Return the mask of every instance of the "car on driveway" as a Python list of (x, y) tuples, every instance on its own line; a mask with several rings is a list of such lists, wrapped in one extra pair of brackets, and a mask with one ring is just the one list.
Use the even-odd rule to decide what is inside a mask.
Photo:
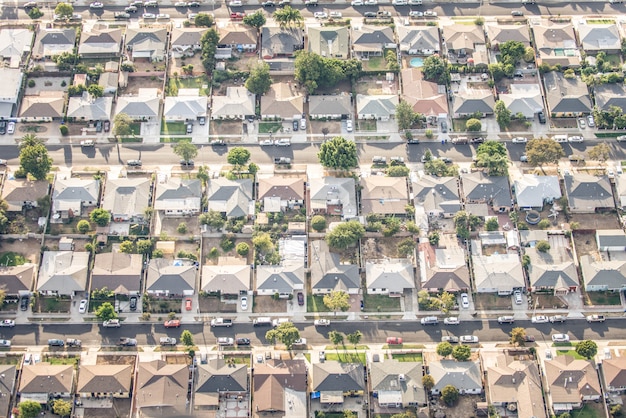
[(520, 290), (516, 290), (513, 295), (514, 295), (515, 304), (520, 305), (523, 303), (522, 295)]
[(242, 296), (240, 302), (241, 306), (241, 310), (243, 310), (243, 311), (247, 310), (248, 304), (248, 300), (246, 296)]
[(129, 306), (131, 311), (135, 311), (137, 308), (138, 297), (136, 296), (131, 296), (130, 298), (130, 302)]
[(469, 297), (467, 293), (462, 293), (461, 296), (461, 305), (464, 309), (468, 309), (470, 305), (469, 304)]
[(88, 301), (84, 299), (80, 301), (79, 308), (79, 313), (84, 313), (87, 311), (88, 305)]
[(595, 121), (593, 115), (588, 115), (587, 120), (587, 125), (591, 128), (595, 127)]
[(186, 311), (190, 311), (192, 308), (192, 299), (190, 298), (186, 298), (185, 301), (185, 307)]
[(516, 137), (512, 138), (512, 143), (527, 143), (527, 138), (523, 137)]
[(297, 297), (299, 307), (304, 305), (304, 296), (302, 292), (298, 292)]
[(531, 321), (533, 323), (548, 323), (549, 321), (548, 317), (543, 315), (540, 315), (536, 316), (532, 316)]
[(551, 336), (553, 342), (569, 342), (570, 340), (568, 335), (566, 334), (555, 334)]
[(0, 323), (0, 327), (14, 327), (15, 325), (15, 321), (10, 319), (5, 319), (7, 320), (2, 320)]
[(386, 342), (389, 345), (400, 345), (403, 343), (403, 339), (399, 337), (387, 337)]
[(29, 302), (29, 298), (27, 297), (22, 297), (22, 298), (20, 301), (20, 310), (23, 311), (24, 311), (28, 310)]
[(460, 321), (458, 317), (448, 317), (443, 320), (445, 325), (459, 325), (460, 323)]
[(460, 337), (460, 342), (463, 343), (477, 343), (479, 342), (479, 338), (477, 336), (471, 335), (465, 335)]
[(16, 126), (15, 122), (11, 121), (7, 123), (7, 134), (14, 134), (15, 130), (15, 126)]
[(441, 341), (442, 342), (448, 342), (452, 344), (460, 342), (459, 341), (459, 337), (455, 336), (442, 336)]

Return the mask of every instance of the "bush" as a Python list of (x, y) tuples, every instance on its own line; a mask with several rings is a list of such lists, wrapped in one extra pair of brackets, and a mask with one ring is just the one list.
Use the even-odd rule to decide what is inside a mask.
[(326, 220), (323, 216), (319, 215), (315, 215), (312, 219), (311, 222), (311, 226), (314, 230), (318, 232), (323, 231), (326, 227)]
[(88, 221), (83, 219), (78, 222), (76, 227), (78, 232), (82, 234), (86, 234), (91, 228), (91, 227)]
[(473, 118), (471, 118), (466, 121), (466, 130), (472, 132), (474, 132), (481, 131), (482, 127), (482, 125), (479, 119)]
[(431, 139), (433, 138), (433, 130), (431, 129), (427, 129), (426, 128), (425, 133), (426, 138)]
[(32, 88), (35, 87), (36, 83), (35, 80), (31, 79), (29, 79), (28, 82), (28, 87)]
[(61, 134), (64, 136), (68, 135), (69, 131), (69, 128), (65, 125), (60, 125), (59, 129)]
[(236, 251), (239, 255), (243, 256), (246, 256), (249, 252), (249, 246), (247, 243), (243, 242), (236, 245)]
[(228, 252), (232, 250), (235, 246), (234, 237), (230, 236), (224, 236), (221, 241), (220, 244), (221, 249), (225, 252)]
[(178, 225), (177, 230), (177, 232), (181, 234), (187, 233), (188, 232), (188, 228), (186, 223), (182, 222)]
[(537, 225), (540, 229), (544, 230), (549, 228), (551, 225), (550, 221), (547, 219), (542, 219)]

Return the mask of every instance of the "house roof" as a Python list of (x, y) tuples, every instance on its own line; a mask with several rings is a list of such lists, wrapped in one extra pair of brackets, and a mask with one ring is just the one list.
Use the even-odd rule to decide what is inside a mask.
[(290, 120), (294, 115), (298, 115), (302, 113), (304, 104), (304, 98), (302, 94), (296, 90), (292, 83), (272, 83), (269, 91), (261, 97), (261, 115), (276, 115)]
[(490, 256), (478, 255), (472, 256), (474, 272), (474, 281), (477, 289), (496, 289), (499, 291), (511, 291), (512, 288), (521, 288), (525, 287), (525, 282), (521, 263), (517, 254), (494, 254)]
[(342, 211), (339, 215), (352, 217), (358, 215), (356, 203), (356, 195), (355, 180), (352, 178), (339, 178), (327, 176), (322, 178), (313, 179), (309, 179), (309, 199), (310, 209), (313, 211), (322, 209), (325, 210), (328, 204), (334, 204), (339, 203), (343, 206)]
[(457, 51), (462, 49), (474, 51), (476, 44), (485, 44), (485, 38), (482, 26), (461, 24), (453, 24), (451, 25), (445, 25), (442, 29), (443, 37), (448, 48)]
[(12, 394), (14, 393), (17, 370), (15, 365), (0, 365), (0, 376), (3, 376), (0, 380), (0, 391), (4, 396), (0, 397), (0, 413), (3, 416), (9, 416), (9, 409), (11, 405), (13, 399)]
[(543, 110), (543, 101), (539, 84), (511, 84), (510, 87), (511, 94), (500, 94), (499, 97), (505, 104), (508, 110), (514, 115), (521, 113), (527, 118), (533, 118), (536, 113)]
[(89, 259), (90, 253), (86, 252), (60, 251), (44, 251), (42, 258), (37, 287), (39, 292), (48, 291), (56, 292), (66, 295), (75, 292), (81, 292), (86, 290)]
[(278, 197), (282, 200), (288, 201), (293, 200), (304, 200), (304, 179), (301, 177), (294, 177), (276, 176), (277, 175), (267, 178), (258, 178), (258, 201), (270, 197)]
[(309, 50), (324, 57), (333, 58), (335, 57), (348, 58), (350, 49), (349, 34), (348, 27), (344, 26), (308, 26), (308, 44)]
[(328, 289), (335, 290), (342, 290), (346, 291), (350, 290), (359, 289), (361, 284), (358, 266), (353, 264), (341, 264), (339, 254), (330, 252), (329, 248), (325, 241), (321, 240), (311, 242), (311, 254), (310, 259), (312, 288), (322, 290)]
[(246, 291), (250, 290), (250, 286), (251, 272), (250, 265), (246, 264), (228, 264), (220, 263), (217, 265), (204, 265), (202, 269), (202, 289), (206, 292), (214, 292), (219, 291), (224, 294), (237, 294), (242, 291)]
[(113, 215), (124, 214), (132, 216), (143, 215), (145, 209), (150, 206), (150, 189), (151, 183), (150, 179), (144, 178), (119, 178), (107, 180), (102, 201), (102, 208), (112, 213)]
[(105, 92), (113, 90), (117, 90), (118, 84), (119, 74), (116, 72), (107, 72), (100, 74), (99, 78), (98, 83), (103, 88)]
[(134, 50), (138, 48), (143, 50), (147, 48), (151, 48), (156, 45), (160, 49), (165, 49), (167, 38), (167, 29), (163, 27), (131, 27), (127, 29), (125, 39), (126, 47), (129, 47)]
[(369, 176), (361, 179), (361, 204), (363, 213), (377, 213), (384, 214), (405, 213), (405, 208), (408, 202), (408, 191), (406, 177), (397, 177)]
[(199, 210), (202, 193), (202, 185), (199, 179), (183, 179), (170, 177), (165, 181), (157, 183), (156, 190), (156, 197), (154, 205), (154, 210), (174, 210), (178, 209), (183, 210)]
[(352, 115), (352, 105), (350, 95), (341, 93), (343, 94), (329, 95), (313, 95), (309, 96), (309, 115), (313, 116), (324, 115)]
[(446, 114), (449, 112), (445, 86), (429, 81), (423, 80), (423, 72), (418, 68), (407, 68), (402, 71), (402, 99), (411, 105), (414, 111), (427, 116), (437, 116), (441, 114)]
[(195, 389), (196, 393), (244, 392), (248, 392), (248, 377), (246, 364), (232, 364), (223, 358), (215, 358), (208, 360), (207, 364), (199, 364), (197, 380)]
[(303, 289), (305, 274), (303, 263), (288, 263), (285, 265), (276, 266), (272, 265), (261, 265), (257, 266), (256, 280), (257, 290), (275, 290), (280, 293), (292, 293), (296, 288)]
[(488, 176), (482, 172), (475, 172), (473, 173), (465, 174), (461, 176), (462, 184), (462, 188), (466, 199), (472, 201), (493, 201), (494, 206), (511, 206), (511, 196), (508, 178), (504, 176)]
[(529, 278), (531, 286), (535, 288), (544, 288), (569, 291), (570, 288), (579, 286), (577, 270), (572, 256), (564, 249), (551, 249), (547, 252), (540, 252), (533, 248), (525, 248), (525, 254), (529, 256), (531, 260), (528, 270)]
[(2, 190), (2, 199), (9, 205), (8, 210), (22, 212), (24, 202), (35, 202), (39, 199), (49, 194), (50, 184), (47, 180), (43, 180), (13, 179), (5, 179)]
[(454, 360), (442, 360), (440, 361), (429, 362), (429, 373), (435, 381), (434, 390), (441, 391), (445, 386), (450, 385), (454, 386), (460, 390), (469, 390), (482, 389), (482, 376), (480, 368), (480, 363), (477, 361), (467, 361), (461, 362)]
[(401, 293), (406, 289), (413, 289), (416, 287), (415, 282), (415, 277), (413, 269), (413, 265), (411, 261), (407, 259), (394, 259), (384, 258), (386, 259), (368, 260), (366, 263), (366, 284), (368, 289), (387, 289), (393, 293)]
[(470, 285), (469, 271), (468, 266), (465, 265), (452, 268), (442, 268), (435, 266), (427, 269), (425, 281), (423, 281), (421, 288), (426, 289), (442, 289), (449, 292), (457, 292), (463, 290), (469, 289)]
[(60, 118), (63, 116), (65, 101), (65, 93), (61, 91), (45, 91), (36, 96), (30, 95), (25, 95), (22, 100), (20, 107), (19, 116), (22, 118)]
[(333, 360), (322, 363), (314, 363), (312, 372), (313, 386), (313, 391), (324, 392), (338, 392), (361, 391), (366, 389), (364, 377), (364, 368), (362, 364), (358, 363), (342, 363)]
[(36, 272), (36, 265), (31, 263), (27, 263), (19, 266), (0, 266), (0, 281), (6, 294), (11, 295), (19, 294), (21, 292), (30, 291), (32, 288), (34, 276)]
[(562, 73), (552, 71), (543, 75), (548, 104), (551, 113), (590, 113), (592, 109), (592, 105), (587, 86), (579, 77), (566, 79)]
[(461, 210), (461, 203), (459, 198), (458, 181), (457, 177), (437, 177), (429, 175), (425, 175), (413, 181), (413, 193), (415, 197), (415, 205), (424, 207), (426, 214), (442, 212), (447, 213), (455, 213)]
[(135, 390), (135, 400), (138, 408), (163, 407), (171, 407), (186, 408), (189, 374), (188, 366), (185, 364), (169, 364), (162, 360), (155, 360), (148, 362), (138, 362), (137, 380)]
[(112, 252), (108, 253), (99, 253), (95, 255), (95, 260), (92, 272), (91, 289), (101, 289), (105, 287), (110, 290), (116, 290), (121, 286), (129, 292), (136, 292), (140, 291), (143, 262), (141, 254), (128, 254), (120, 252)]
[(602, 368), (605, 384), (609, 388), (619, 388), (626, 387), (626, 357), (620, 356), (610, 359), (606, 359), (602, 361)]
[(518, 360), (513, 356), (502, 354), (497, 356), (493, 366), (487, 367), (487, 387), (490, 403), (499, 404), (515, 404), (517, 408), (517, 414), (519, 418), (545, 418), (546, 414), (543, 399), (541, 379), (537, 365), (533, 360)]
[(605, 230), (596, 230), (596, 239), (598, 246), (601, 251), (605, 247), (622, 247), (626, 248), (626, 233), (621, 229), (609, 229)]
[[(299, 359), (295, 360), (268, 360), (263, 363), (255, 365), (254, 370), (254, 393), (252, 410), (256, 412), (271, 412), (275, 411), (286, 412), (290, 410), (290, 401), (293, 402), (293, 397), (299, 395), (306, 403), (307, 383), (307, 368), (304, 360)], [(291, 414), (298, 414), (298, 411), (292, 411)]]
[(586, 51), (593, 52), (616, 50), (620, 50), (621, 46), (621, 41), (618, 28), (616, 24), (586, 25), (578, 25), (578, 32), (582, 48)]
[(626, 112), (626, 89), (624, 85), (619, 83), (607, 83), (594, 86), (594, 94), (595, 102), (599, 109), (606, 111), (609, 111), (611, 106), (616, 106)]
[(398, 106), (399, 100), (397, 95), (369, 95), (357, 94), (357, 113), (360, 115), (373, 115), (378, 118), (383, 117), (390, 117), (395, 115), (396, 106)]
[(210, 179), (208, 183), (207, 193), (208, 199), (208, 209), (223, 213), (228, 217), (244, 217), (253, 214), (251, 211), (251, 206), (254, 202), (253, 197), (253, 184), (251, 179), (244, 179), (230, 180), (223, 177), (215, 179)]
[(230, 23), (224, 26), (218, 26), (218, 30), (220, 38), (219, 45), (246, 45), (257, 44), (257, 40), (256, 29), (247, 25), (232, 23)]
[[(0, 30), (0, 55), (5, 59), (18, 60), (15, 64), (19, 65), (20, 62), (23, 55), (30, 52), (34, 34), (32, 30), (24, 28), (8, 28)], [(10, 65), (15, 68), (14, 64)]]
[(76, 30), (73, 28), (62, 29), (48, 28), (41, 26), (38, 30), (33, 48), (33, 56), (38, 57), (58, 55), (64, 52), (72, 52), (76, 41)]
[(495, 99), (491, 90), (485, 89), (471, 89), (460, 91), (454, 96), (453, 105), (453, 114), (471, 114), (476, 112), (480, 112), (485, 114), (489, 114), (493, 113), (495, 104)]
[(126, 393), (130, 392), (131, 386), (131, 380), (133, 373), (133, 368), (131, 365), (117, 364), (103, 364), (99, 365), (81, 365), (76, 393)]
[(122, 35), (122, 28), (113, 28), (103, 27), (96, 25), (86, 32), (84, 29), (81, 33), (81, 38), (78, 52), (80, 55), (91, 54), (96, 54), (101, 55), (105, 54), (114, 56), (118, 56), (120, 54)]
[(495, 45), (510, 41), (522, 42), (526, 46), (530, 46), (530, 35), (528, 27), (525, 25), (508, 25), (498, 22), (493, 24), (489, 23), (486, 25), (487, 35), (491, 45)]
[(45, 393), (72, 393), (73, 381), (74, 369), (73, 365), (55, 365), (44, 362), (40, 362), (34, 364), (24, 365), (22, 369), (19, 390), (22, 394)]
[(111, 114), (113, 102), (113, 97), (108, 96), (100, 97), (93, 97), (87, 92), (83, 92), (82, 96), (78, 97), (70, 97), (67, 112), (67, 117), (79, 120), (108, 120), (111, 118)]
[(582, 210), (587, 209), (592, 212), (597, 208), (611, 208), (616, 207), (613, 198), (611, 185), (607, 176), (594, 176), (590, 174), (582, 173), (575, 173), (577, 174), (564, 176), (565, 191), (567, 196), (570, 208)]
[(293, 55), (297, 50), (302, 49), (304, 36), (304, 31), (299, 28), (288, 28), (270, 27), (264, 26), (261, 31), (262, 49), (262, 57), (272, 57), (276, 55)]
[(384, 401), (399, 400), (403, 406), (427, 403), (426, 393), (423, 389), (422, 379), (423, 375), (423, 368), (422, 363), (416, 362), (403, 362), (393, 359), (389, 359), (382, 362), (377, 362), (371, 363), (370, 368), (371, 389), (378, 394), (379, 403), (388, 403)]
[(116, 107), (116, 114), (125, 113), (131, 117), (131, 119), (154, 118), (159, 116), (160, 101), (157, 89), (139, 89), (138, 95), (128, 96), (118, 96), (118, 99)]
[(539, 59), (548, 61), (553, 65), (558, 63), (562, 65), (578, 65), (580, 61), (574, 28), (571, 23), (555, 23), (544, 19), (540, 24), (532, 26), (536, 45), (539, 52)]
[(196, 266), (192, 263), (181, 262), (178, 260), (170, 260), (159, 258), (161, 259), (151, 259), (148, 265), (148, 270), (146, 284), (147, 291), (168, 291), (172, 294), (179, 295), (185, 292), (193, 292), (195, 288), (196, 270)]
[(600, 261), (596, 260), (589, 255), (584, 255), (580, 257), (580, 266), (584, 282), (586, 287), (604, 287), (610, 290), (617, 290), (626, 286), (626, 261), (614, 259), (615, 260), (604, 260)]
[(174, 28), (171, 33), (171, 47), (182, 46), (188, 46), (199, 45), (202, 37), (208, 30), (205, 28)]
[(440, 51), (440, 45), (439, 28), (436, 26), (425, 26), (421, 27), (400, 25), (396, 27), (398, 34), (398, 38), (401, 51), (405, 52), (410, 50), (427, 51)]
[(393, 29), (387, 26), (377, 26), (363, 25), (357, 28), (353, 27), (351, 32), (352, 46), (352, 50), (359, 52), (370, 52), (381, 51), (386, 44), (395, 44)]
[(165, 98), (164, 107), (164, 117), (167, 119), (188, 119), (192, 120), (207, 115), (207, 106), (208, 100), (207, 96), (169, 96)]
[(255, 95), (251, 93), (244, 87), (227, 87), (226, 94), (225, 96), (221, 96), (213, 95), (212, 100), (212, 106), (211, 115), (213, 118), (228, 117), (235, 115), (253, 115), (255, 111)]
[(543, 207), (545, 200), (558, 200), (561, 196), (559, 180), (557, 176), (541, 176), (529, 174), (525, 174), (516, 178), (514, 184), (515, 194), (517, 201), (519, 207)]
[(100, 181), (95, 179), (65, 178), (60, 178), (58, 176), (54, 184), (54, 189), (52, 198), (54, 211), (63, 210), (64, 202), (97, 202), (99, 199)]
[(588, 360), (575, 359), (573, 356), (565, 355), (560, 355), (551, 360), (544, 361), (547, 386), (548, 384), (551, 399), (553, 404), (560, 403), (570, 403), (579, 404), (584, 396), (601, 396), (601, 388), (595, 368), (592, 362)]

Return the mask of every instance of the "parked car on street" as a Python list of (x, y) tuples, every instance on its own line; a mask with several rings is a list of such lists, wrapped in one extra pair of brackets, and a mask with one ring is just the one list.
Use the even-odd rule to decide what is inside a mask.
[(15, 321), (10, 319), (5, 319), (7, 320), (2, 320), (0, 323), (0, 327), (14, 327), (15, 325)]
[(447, 325), (459, 325), (460, 323), (460, 321), (458, 317), (448, 317), (444, 319), (444, 324)]
[(463, 343), (477, 343), (479, 342), (479, 338), (477, 336), (469, 335), (465, 335), (460, 337), (460, 342)]
[(553, 342), (569, 342), (570, 340), (568, 335), (566, 334), (555, 334), (551, 336)]
[(533, 323), (548, 323), (549, 321), (548, 317), (543, 315), (540, 315), (536, 316), (532, 316), (531, 321)]
[(386, 342), (389, 345), (400, 345), (403, 343), (403, 339), (399, 337), (387, 337)]

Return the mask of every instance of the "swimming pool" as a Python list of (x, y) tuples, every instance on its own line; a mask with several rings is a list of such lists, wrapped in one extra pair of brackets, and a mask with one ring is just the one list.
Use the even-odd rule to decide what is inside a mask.
[(424, 62), (423, 58), (419, 57), (417, 57), (410, 60), (410, 66), (415, 68), (419, 68), (423, 66)]

